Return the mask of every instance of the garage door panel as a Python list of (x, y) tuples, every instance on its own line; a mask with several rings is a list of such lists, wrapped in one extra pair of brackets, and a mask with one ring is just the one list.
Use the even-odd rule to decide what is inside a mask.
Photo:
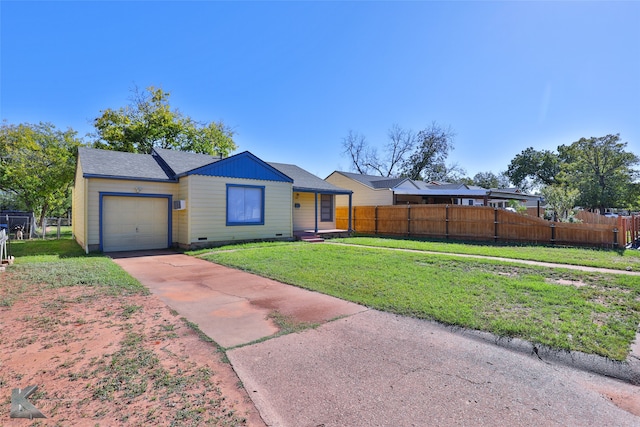
[(105, 252), (114, 251), (160, 249), (168, 247), (168, 203), (166, 198), (143, 197), (106, 196), (103, 200), (103, 248)]

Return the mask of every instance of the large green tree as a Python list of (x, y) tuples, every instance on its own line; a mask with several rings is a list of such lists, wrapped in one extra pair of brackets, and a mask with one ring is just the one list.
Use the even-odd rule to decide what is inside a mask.
[(635, 187), (634, 182), (637, 177), (637, 172), (634, 168), (639, 162), (638, 157), (633, 153), (626, 151), (627, 142), (621, 142), (619, 134), (610, 134), (602, 137), (582, 138), (568, 146), (561, 146), (558, 150), (563, 161), (561, 178), (565, 185), (575, 188), (581, 193), (576, 202), (582, 206), (599, 210), (603, 215), (606, 208), (628, 206), (632, 201), (632, 197), (635, 193)]
[(509, 165), (505, 174), (514, 185), (524, 191), (530, 191), (541, 186), (553, 185), (557, 183), (557, 177), (560, 172), (560, 168), (561, 160), (558, 154), (548, 150), (536, 151), (533, 147), (529, 147), (516, 156)]
[(548, 150), (538, 151), (532, 148), (528, 148), (516, 156), (511, 162), (506, 174), (514, 184), (524, 190), (543, 187), (553, 187), (554, 196), (560, 194), (557, 187), (563, 187), (565, 192), (573, 188), (579, 193), (575, 200), (578, 205), (588, 208), (597, 209), (604, 213), (605, 208), (636, 206), (638, 197), (638, 186), (635, 182), (637, 175), (635, 168), (639, 161), (636, 155), (626, 150), (627, 142), (621, 142), (619, 134), (611, 134), (601, 137), (583, 138), (569, 145), (560, 145), (556, 153)]
[(101, 115), (94, 120), (95, 129), (93, 147), (128, 152), (149, 154), (154, 147), (225, 156), (237, 148), (233, 140), (234, 131), (221, 121), (217, 122), (198, 122), (176, 110), (171, 108), (169, 102), (170, 93), (154, 87), (150, 87), (143, 91), (133, 89), (133, 97), (130, 104), (117, 110), (109, 109), (101, 111)]
[(480, 172), (475, 175), (472, 179), (464, 181), (467, 183), (488, 189), (504, 188), (508, 188), (510, 183), (508, 178), (503, 171), (497, 175), (490, 171), (486, 172)]
[(25, 209), (36, 212), (41, 222), (49, 214), (60, 215), (70, 207), (70, 193), (74, 178), (77, 149), (83, 142), (77, 138), (77, 132), (71, 129), (64, 131), (59, 130), (49, 123), (11, 125), (4, 123), (0, 127), (0, 190)]

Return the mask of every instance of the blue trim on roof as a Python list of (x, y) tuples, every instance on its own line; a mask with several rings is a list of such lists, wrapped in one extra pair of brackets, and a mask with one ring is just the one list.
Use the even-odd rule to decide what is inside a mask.
[(268, 164), (246, 150), (245, 152), (235, 155), (192, 170), (178, 176), (194, 175), (217, 176), (221, 177), (238, 178), (272, 181), (293, 183), (294, 180)]

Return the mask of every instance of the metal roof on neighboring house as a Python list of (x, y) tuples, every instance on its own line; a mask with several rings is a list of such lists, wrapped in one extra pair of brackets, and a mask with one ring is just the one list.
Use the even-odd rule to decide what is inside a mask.
[(405, 195), (437, 196), (451, 196), (467, 198), (485, 197), (489, 192), (489, 190), (483, 189), (474, 189), (464, 188), (455, 190), (449, 189), (441, 189), (432, 187), (432, 188), (418, 190), (404, 189), (394, 189), (394, 194)]
[[(458, 183), (439, 182), (435, 181), (427, 182), (405, 178), (392, 178), (360, 174), (349, 172), (335, 171), (335, 172), (369, 187), (373, 189), (389, 189), (395, 194), (404, 195), (427, 196), (469, 198), (482, 198), (487, 197), (495, 199), (507, 199), (526, 200), (538, 197), (522, 193), (517, 188), (487, 189), (477, 186)], [(407, 182), (413, 185), (414, 188), (404, 188), (398, 186)]]

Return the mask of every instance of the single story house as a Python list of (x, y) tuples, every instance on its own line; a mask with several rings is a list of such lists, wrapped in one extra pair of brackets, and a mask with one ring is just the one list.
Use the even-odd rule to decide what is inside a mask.
[(337, 202), (339, 206), (345, 206), (351, 203), (355, 206), (377, 206), (415, 204), (449, 204), (481, 206), (507, 207), (507, 200), (516, 200), (524, 202), (534, 197), (523, 193), (516, 189), (488, 189), (462, 184), (435, 182), (427, 182), (405, 178), (392, 178), (338, 171), (334, 171), (325, 180), (337, 186), (353, 191), (352, 199), (346, 200), (339, 198)]
[(337, 187), (294, 165), (266, 162), (247, 151), (226, 158), (214, 157), (202, 154), (155, 148), (151, 154), (136, 154), (83, 147), (79, 149), (73, 195), (73, 235), (85, 251), (116, 251), (158, 249), (171, 247), (190, 248), (206, 247), (232, 242), (259, 240), (292, 240), (298, 230), (316, 232), (335, 229), (335, 195), (351, 196), (351, 191)]

